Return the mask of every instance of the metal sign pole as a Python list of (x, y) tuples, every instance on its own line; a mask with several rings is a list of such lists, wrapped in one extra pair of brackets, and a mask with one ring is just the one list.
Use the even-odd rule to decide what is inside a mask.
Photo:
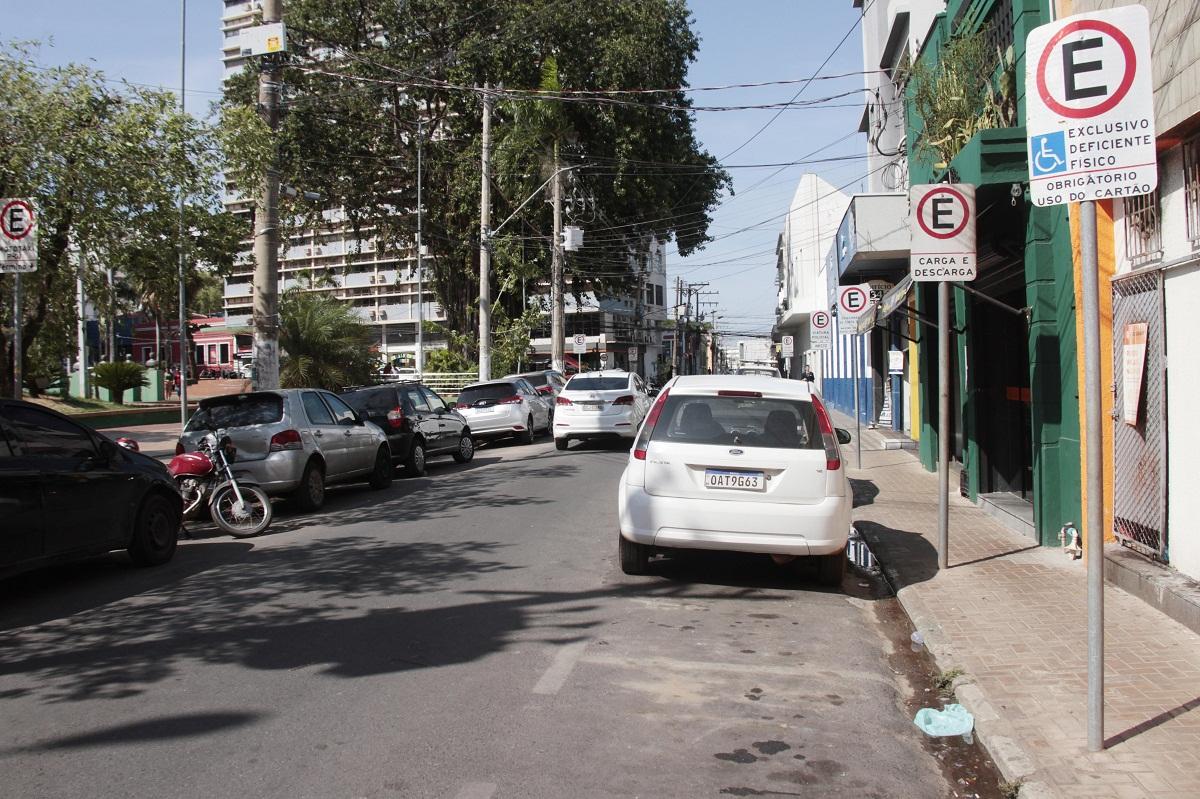
[(856, 469), (862, 470), (861, 445), (860, 399), (859, 401), (860, 387), (859, 383), (860, 379), (859, 354), (860, 356), (859, 335), (854, 335), (851, 340), (851, 345), (853, 364), (854, 403), (856, 456)]
[(14, 275), (13, 335), (13, 399), (21, 399), (23, 386), (22, 373), (22, 318), (21, 273), (17, 271)]
[(950, 340), (949, 283), (941, 280), (938, 284), (938, 444), (938, 565), (940, 570), (948, 568), (949, 487), (950, 413)]
[(1086, 517), (1088, 632), (1088, 750), (1096, 753), (1104, 749), (1104, 691), (1103, 500), (1100, 333), (1098, 258), (1095, 201), (1087, 200), (1079, 203), (1081, 251), (1081, 289), (1083, 309), (1084, 348), (1086, 471)]

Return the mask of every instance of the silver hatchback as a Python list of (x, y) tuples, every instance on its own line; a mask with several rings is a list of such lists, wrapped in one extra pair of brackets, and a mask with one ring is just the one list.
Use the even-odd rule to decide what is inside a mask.
[(205, 398), (190, 419), (177, 446), (177, 452), (194, 451), (207, 430), (225, 430), (237, 448), (234, 473), (247, 477), (272, 496), (290, 494), (304, 510), (315, 510), (323, 506), (326, 483), (364, 480), (374, 488), (384, 488), (391, 482), (393, 467), (386, 434), (377, 426), (365, 421), (338, 396), (320, 389), (284, 389)]

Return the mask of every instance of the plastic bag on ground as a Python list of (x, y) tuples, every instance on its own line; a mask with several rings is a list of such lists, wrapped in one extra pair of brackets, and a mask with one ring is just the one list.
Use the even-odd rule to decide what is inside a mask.
[(962, 706), (958, 704), (947, 704), (940, 710), (932, 708), (924, 708), (918, 711), (914, 719), (914, 724), (930, 736), (941, 737), (965, 735), (972, 731), (974, 723), (973, 715)]

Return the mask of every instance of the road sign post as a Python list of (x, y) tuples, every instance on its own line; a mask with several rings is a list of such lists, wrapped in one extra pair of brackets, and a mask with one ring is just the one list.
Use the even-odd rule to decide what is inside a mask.
[(36, 271), (37, 262), (37, 217), (31, 200), (27, 198), (0, 199), (0, 273), (9, 272), (14, 273), (13, 323), (13, 398), (18, 399), (22, 398), (23, 382), (23, 329), (21, 273)]
[(1104, 749), (1103, 462), (1099, 286), (1095, 200), (1142, 195), (1155, 191), (1158, 183), (1149, 20), (1148, 11), (1139, 4), (1072, 16), (1033, 29), (1026, 40), (1027, 120), (1030, 192), (1034, 205), (1051, 206), (1077, 202), (1080, 237), (1080, 287), (1083, 319), (1086, 476), (1085, 541), (1087, 550), (1088, 644), (1088, 750), (1095, 752)]
[(938, 290), (938, 561), (939, 569), (948, 569), (949, 518), (950, 362), (950, 340), (949, 281), (971, 281), (977, 277), (975, 187), (970, 184), (923, 184), (910, 187), (911, 234), (910, 276), (914, 282), (938, 282)]
[(813, 313), (810, 318), (810, 345), (813, 350), (828, 350), (832, 348), (832, 318), (829, 312), (821, 310)]

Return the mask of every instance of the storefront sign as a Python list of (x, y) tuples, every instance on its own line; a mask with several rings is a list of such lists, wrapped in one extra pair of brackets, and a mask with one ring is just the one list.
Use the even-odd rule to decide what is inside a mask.
[(1126, 324), (1123, 331), (1122, 364), (1123, 421), (1128, 425), (1136, 426), (1138, 422), (1146, 356), (1148, 324), (1143, 322)]

